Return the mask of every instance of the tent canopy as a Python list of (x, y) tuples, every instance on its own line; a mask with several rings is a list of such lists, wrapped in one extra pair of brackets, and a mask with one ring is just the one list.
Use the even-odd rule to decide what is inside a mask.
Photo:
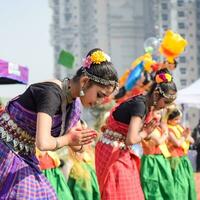
[(181, 104), (187, 104), (188, 106), (197, 107), (199, 108), (200, 106), (200, 79), (199, 79), (193, 83), (189, 86), (183, 89), (178, 91), (177, 100), (176, 98), (176, 103)]
[(0, 59), (0, 84), (16, 84), (14, 83), (27, 84), (28, 82), (28, 69), (27, 67), (15, 64)]

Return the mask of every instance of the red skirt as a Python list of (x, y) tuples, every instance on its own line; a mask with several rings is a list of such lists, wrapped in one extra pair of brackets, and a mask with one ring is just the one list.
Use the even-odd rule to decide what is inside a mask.
[(108, 145), (101, 142), (98, 142), (96, 146), (95, 153), (95, 160), (97, 176), (100, 188), (101, 196), (101, 200), (144, 200), (143, 192), (141, 186), (139, 172), (139, 167), (140, 159), (135, 155), (133, 151), (128, 149), (126, 150), (122, 150), (118, 148), (115, 148), (108, 144)]

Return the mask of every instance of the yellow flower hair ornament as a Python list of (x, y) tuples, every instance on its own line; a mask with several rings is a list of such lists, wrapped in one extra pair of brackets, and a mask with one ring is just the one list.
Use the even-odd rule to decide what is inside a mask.
[(166, 73), (161, 73), (155, 76), (157, 77), (155, 79), (156, 83), (160, 84), (158, 83), (163, 83), (164, 82), (165, 83), (173, 81), (172, 80), (172, 76), (170, 74)]
[(83, 61), (83, 62), (82, 66), (86, 68), (90, 68), (91, 64), (101, 64), (103, 62), (107, 62), (105, 61), (109, 62), (111, 61), (110, 57), (102, 51), (98, 50), (98, 51), (93, 52), (91, 55), (86, 57)]

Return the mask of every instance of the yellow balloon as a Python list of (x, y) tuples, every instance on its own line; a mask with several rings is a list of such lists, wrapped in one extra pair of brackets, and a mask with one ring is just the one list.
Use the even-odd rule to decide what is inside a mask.
[(166, 31), (165, 35), (161, 43), (159, 50), (162, 55), (166, 57), (169, 62), (173, 62), (173, 60), (179, 56), (184, 50), (188, 43), (182, 36), (177, 33), (176, 33), (171, 30), (167, 30), (169, 31)]

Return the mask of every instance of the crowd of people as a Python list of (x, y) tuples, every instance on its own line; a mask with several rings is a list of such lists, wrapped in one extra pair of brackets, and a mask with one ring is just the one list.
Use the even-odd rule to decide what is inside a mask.
[[(90, 108), (102, 103), (104, 99), (111, 96), (115, 99), (118, 86), (118, 76), (109, 56), (102, 50), (97, 48), (90, 51), (83, 61), (82, 65), (72, 79), (67, 78), (62, 81), (56, 80), (51, 80), (30, 85), (24, 93), (11, 100), (2, 111), (0, 117), (0, 199), (38, 199), (42, 200), (47, 199), (52, 200), (56, 199), (95, 200), (130, 200), (134, 199), (141, 200), (173, 200), (177, 199), (188, 200), (197, 200), (192, 167), (187, 155), (190, 144), (194, 143), (190, 129), (181, 125), (181, 112), (175, 103), (177, 89), (170, 71), (171, 66), (176, 67), (176, 62), (170, 63), (166, 61), (162, 63), (162, 67), (152, 74), (150, 82), (145, 90), (142, 90), (136, 94), (132, 94), (115, 104), (106, 120), (98, 132), (88, 126), (81, 118), (81, 107)], [(138, 155), (133, 145), (139, 145), (144, 152)], [(64, 160), (60, 158), (58, 152), (64, 148), (66, 152)], [(143, 77), (147, 76), (143, 71)], [(147, 83), (142, 81), (143, 85)], [(142, 82), (138, 82), (137, 86)]]

